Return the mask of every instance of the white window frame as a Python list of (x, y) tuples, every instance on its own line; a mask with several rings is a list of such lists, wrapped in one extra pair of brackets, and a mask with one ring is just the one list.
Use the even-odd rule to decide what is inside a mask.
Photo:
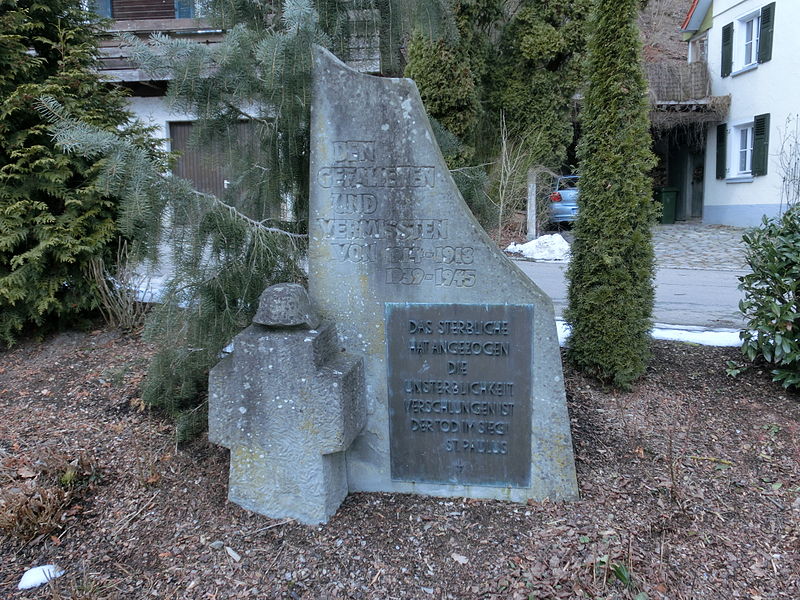
[(700, 62), (707, 63), (708, 59), (708, 33), (706, 32), (701, 35), (691, 40), (690, 41), (688, 47), (688, 62), (693, 63)]
[(737, 128), (739, 140), (739, 146), (737, 151), (738, 155), (738, 175), (746, 175), (752, 173), (753, 134), (753, 126), (746, 126)]
[(733, 182), (753, 181), (752, 168), (754, 141), (754, 119), (731, 122), (729, 128), (727, 153), (728, 157), (727, 180)]
[[(758, 56), (760, 37), (761, 8), (745, 14), (737, 18), (734, 23), (733, 41), (734, 39), (732, 74), (748, 71), (758, 67)], [(752, 29), (749, 41), (747, 35), (748, 24), (752, 24)], [(749, 61), (747, 55), (749, 50), (750, 54)]]

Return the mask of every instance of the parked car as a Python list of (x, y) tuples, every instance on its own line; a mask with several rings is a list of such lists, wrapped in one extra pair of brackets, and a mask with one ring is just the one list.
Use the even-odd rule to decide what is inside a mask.
[(577, 202), (579, 193), (578, 186), (579, 175), (571, 175), (569, 176), (561, 176), (556, 179), (554, 190), (550, 195), (550, 208), (549, 225), (556, 226), (562, 224), (575, 222), (578, 214), (578, 204)]

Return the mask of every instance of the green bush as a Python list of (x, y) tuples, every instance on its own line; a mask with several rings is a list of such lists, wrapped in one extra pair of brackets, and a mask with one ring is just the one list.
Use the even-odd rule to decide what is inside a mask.
[(480, 110), (480, 106), (476, 84), (466, 53), (462, 48), (443, 39), (430, 40), (417, 30), (412, 38), (409, 51), (409, 61), (405, 71), (405, 76), (414, 79), (418, 85), (422, 100), (428, 113), (440, 122), (444, 128), (461, 139), (474, 127)]
[(85, 274), (90, 262), (108, 255), (117, 238), (117, 203), (98, 183), (98, 160), (63, 153), (55, 147), (46, 119), (37, 112), (37, 100), (45, 95), (54, 99), (88, 123), (112, 131), (128, 120), (123, 93), (105, 86), (95, 70), (97, 18), (81, 9), (79, 0), (52, 0), (44, 3), (33, 0), (0, 0), (0, 187), (0, 321), (0, 340), (10, 345), (22, 328), (56, 323), (67, 324), (97, 306), (97, 291)]
[(800, 387), (800, 302), (797, 295), (800, 284), (800, 205), (793, 205), (780, 217), (772, 219), (764, 218), (761, 226), (746, 233), (743, 237), (746, 247), (746, 260), (752, 272), (740, 278), (740, 289), (744, 291), (745, 297), (740, 303), (740, 308), (747, 321), (747, 327), (739, 334), (743, 341), (742, 351), (752, 361), (762, 359), (773, 366), (773, 379), (787, 389)]
[(640, 62), (641, 46), (636, 23), (638, 0), (597, 0), (594, 27), (589, 44), (588, 82), (582, 116), (583, 136), (579, 146), (581, 165), (579, 217), (575, 225), (572, 258), (568, 271), (568, 306), (565, 317), (571, 328), (569, 357), (581, 370), (625, 389), (646, 370), (649, 358), (650, 332), (652, 324), (654, 260), (650, 227), (655, 213), (648, 173), (655, 161), (651, 149), (645, 81)]
[(572, 120), (573, 98), (584, 83), (583, 65), (586, 49), (587, 19), (593, 0), (565, 0), (559, 3), (548, 0), (532, 0), (521, 5), (500, 32), (497, 48), (491, 56), (485, 85), (487, 110), (496, 120), (503, 113), (512, 138), (528, 139), (532, 162), (558, 168), (564, 161), (575, 134)]

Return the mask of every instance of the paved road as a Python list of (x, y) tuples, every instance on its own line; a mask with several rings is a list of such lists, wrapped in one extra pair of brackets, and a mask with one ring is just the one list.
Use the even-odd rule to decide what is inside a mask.
[[(654, 321), (658, 324), (740, 329), (745, 324), (738, 310), (738, 304), (743, 294), (737, 289), (738, 277), (747, 271), (736, 270), (658, 268), (656, 276), (656, 298), (654, 310)], [(567, 264), (523, 261), (514, 260), (515, 264), (552, 298), (556, 309), (556, 315), (559, 319), (566, 304), (566, 283), (564, 274)]]

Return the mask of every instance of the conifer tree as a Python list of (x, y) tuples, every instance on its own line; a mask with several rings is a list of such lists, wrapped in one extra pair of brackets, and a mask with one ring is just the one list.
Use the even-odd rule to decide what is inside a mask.
[(654, 164), (649, 131), (646, 84), (641, 65), (641, 47), (636, 23), (638, 0), (597, 0), (595, 17), (588, 48), (588, 80), (582, 112), (582, 138), (579, 148), (581, 171), (579, 207), (580, 216), (575, 226), (572, 258), (568, 272), (568, 309), (565, 316), (571, 328), (568, 357), (584, 371), (621, 387), (627, 387), (645, 371), (649, 357), (649, 335), (654, 294), (652, 281), (654, 272), (651, 227), (655, 213), (651, 199), (651, 185), (647, 174)]
[(417, 30), (412, 39), (409, 52), (409, 61), (405, 71), (405, 76), (414, 79), (419, 87), (421, 96), (427, 112), (449, 131), (461, 139), (474, 128), (480, 109), (476, 80), (472, 72), (466, 50), (461, 44), (451, 42), (443, 38), (431, 40)]
[(499, 0), (449, 0), (452, 24), (436, 39), (420, 29), (416, 30), (409, 44), (408, 59), (404, 75), (415, 80), (427, 112), (451, 133), (471, 147), (475, 142), (476, 128), (482, 112), (481, 99), (484, 93), (483, 82), (488, 66), (489, 57), (492, 51), (489, 30), (500, 21), (502, 14)]
[(481, 102), (482, 88), (490, 46), (487, 29), (500, 17), (499, 0), (450, 0), (453, 23), (436, 39), (417, 28), (410, 41), (404, 75), (415, 80), (439, 146), (462, 196), (479, 222), (487, 228), (495, 224), (497, 210), (487, 194), (488, 176), (485, 165), (476, 164), (476, 147), (488, 155), (495, 144), (485, 138), (479, 139), (479, 126), (484, 118)]
[(573, 96), (583, 87), (583, 62), (586, 50), (586, 21), (594, 0), (531, 0), (520, 4), (517, 9), (507, 16), (508, 22), (502, 24), (498, 49), (490, 61), (485, 84), (487, 109), (496, 119), (502, 111), (512, 136), (527, 139), (534, 162), (547, 165), (554, 169), (559, 168), (566, 159), (566, 151), (573, 141), (572, 110)]
[[(59, 146), (74, 154), (106, 157), (101, 183), (122, 198), (121, 229), (138, 242), (141, 255), (153, 259), (169, 247), (167, 267), (173, 274), (146, 328), (147, 336), (161, 348), (150, 366), (143, 394), (144, 402), (167, 409), (178, 417), (178, 439), (187, 437), (205, 423), (204, 398), (208, 371), (219, 359), (221, 351), (237, 332), (249, 324), (262, 289), (275, 282), (302, 280), (308, 193), (309, 120), (312, 44), (334, 48), (346, 61), (352, 14), (378, 14), (392, 21), (392, 42), (382, 48), (382, 62), (391, 66), (401, 61), (399, 38), (405, 39), (416, 25), (429, 31), (444, 19), (444, 4), (428, 0), (292, 0), (261, 2), (246, 0), (216, 0), (211, 2), (211, 18), (226, 32), (221, 42), (210, 46), (156, 34), (146, 43), (130, 35), (124, 39), (129, 56), (154, 78), (170, 80), (167, 99), (174, 109), (198, 116), (192, 131), (193, 143), (200, 147), (211, 143), (224, 150), (230, 184), (221, 197), (197, 192), (189, 183), (170, 176), (142, 148), (78, 121), (57, 102), (47, 101), (44, 107), (53, 124)], [(280, 218), (289, 207), (295, 215), (291, 223)], [(374, 25), (382, 30), (388, 26), (380, 21)]]
[(97, 299), (84, 271), (89, 261), (105, 254), (116, 237), (117, 202), (97, 186), (97, 161), (63, 153), (55, 148), (44, 121), (35, 110), (37, 97), (50, 95), (86, 122), (103, 129), (114, 129), (128, 119), (122, 95), (103, 84), (95, 72), (97, 19), (80, 8), (79, 0), (0, 0), (0, 339), (9, 345), (23, 327), (73, 319), (96, 306)]

